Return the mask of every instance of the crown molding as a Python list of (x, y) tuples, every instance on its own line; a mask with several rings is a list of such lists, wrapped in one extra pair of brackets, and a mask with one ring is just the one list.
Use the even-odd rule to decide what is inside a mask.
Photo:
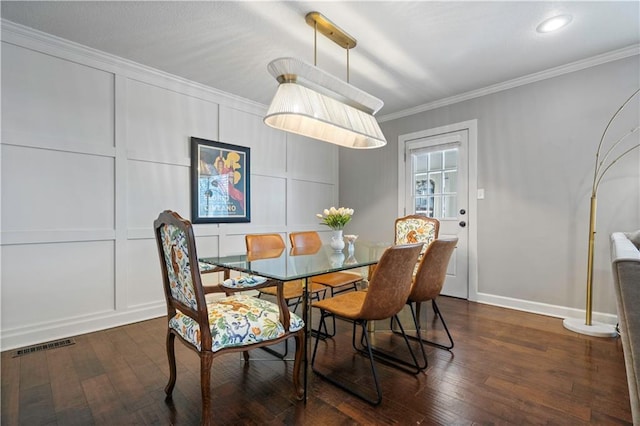
[(378, 122), (383, 122), (397, 119), (446, 106), (502, 91), (544, 80), (611, 62), (640, 54), (640, 44), (636, 44), (630, 46), (571, 63), (510, 80), (483, 88), (445, 98), (398, 112), (377, 117)]
[(85, 65), (147, 83), (157, 85), (222, 105), (258, 114), (264, 114), (266, 106), (260, 103), (232, 94), (144, 65), (62, 38), (0, 18), (1, 41)]

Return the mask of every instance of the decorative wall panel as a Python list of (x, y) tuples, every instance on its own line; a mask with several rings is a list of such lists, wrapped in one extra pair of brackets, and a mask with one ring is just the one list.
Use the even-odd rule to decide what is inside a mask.
[(126, 129), (129, 158), (189, 165), (190, 136), (194, 136), (206, 139), (216, 139), (218, 135), (218, 105), (212, 102), (159, 87), (128, 79), (126, 93), (126, 111), (127, 121)]
[(19, 332), (21, 328), (40, 327), (50, 328), (57, 323), (73, 323), (84, 316), (100, 314), (114, 310), (114, 241), (97, 241), (73, 243), (10, 245), (2, 248), (2, 334)]
[(107, 72), (26, 49), (7, 43), (2, 43), (2, 128), (4, 143), (7, 143), (7, 135), (11, 143), (56, 148), (73, 146), (87, 151), (114, 146), (114, 77), (112, 73)]
[(2, 145), (2, 232), (18, 231), (23, 232), (32, 232), (40, 230), (114, 230), (114, 158), (7, 145)]

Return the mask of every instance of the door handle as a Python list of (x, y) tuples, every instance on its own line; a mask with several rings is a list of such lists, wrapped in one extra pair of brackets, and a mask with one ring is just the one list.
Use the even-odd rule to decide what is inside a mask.
[(459, 224), (459, 226), (464, 228), (465, 226), (466, 228), (466, 222), (464, 221), (460, 221)]

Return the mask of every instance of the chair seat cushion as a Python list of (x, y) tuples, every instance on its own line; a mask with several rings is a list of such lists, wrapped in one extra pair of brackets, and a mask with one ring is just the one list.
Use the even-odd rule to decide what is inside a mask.
[(343, 293), (339, 295), (321, 300), (312, 304), (312, 306), (332, 313), (340, 317), (351, 319), (355, 319), (360, 318), (360, 314), (366, 295), (366, 291), (352, 291), (354, 292)]
[[(212, 337), (212, 352), (226, 348), (241, 346), (279, 338), (285, 334), (284, 328), (279, 319), (279, 310), (277, 305), (269, 301), (241, 294), (239, 294), (207, 302), (209, 323)], [(184, 339), (194, 345), (197, 349), (201, 351), (200, 330), (198, 322), (178, 311), (169, 321), (169, 327), (174, 330)], [(294, 332), (303, 328), (304, 324), (303, 320), (294, 313), (290, 313), (290, 324), (289, 331)]]
[[(303, 282), (299, 280), (293, 281), (285, 282), (283, 286), (284, 299), (287, 300), (298, 298), (303, 296)], [(264, 294), (275, 296), (277, 295), (277, 289), (276, 285), (271, 287), (265, 287), (258, 290)], [(310, 292), (313, 293), (320, 292), (325, 290), (324, 286), (312, 282)]]
[(312, 278), (312, 281), (326, 286), (333, 287), (339, 287), (348, 285), (352, 285), (362, 280), (362, 278), (360, 274), (351, 273), (347, 272), (335, 272), (317, 276)]

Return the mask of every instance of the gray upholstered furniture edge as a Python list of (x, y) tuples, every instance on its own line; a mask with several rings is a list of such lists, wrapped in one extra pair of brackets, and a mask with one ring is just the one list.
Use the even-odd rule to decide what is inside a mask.
[(618, 314), (621, 338), (624, 353), (633, 421), (634, 425), (640, 425), (640, 385), (638, 381), (640, 372), (640, 251), (621, 231), (611, 234), (611, 256), (613, 276), (617, 299)]

